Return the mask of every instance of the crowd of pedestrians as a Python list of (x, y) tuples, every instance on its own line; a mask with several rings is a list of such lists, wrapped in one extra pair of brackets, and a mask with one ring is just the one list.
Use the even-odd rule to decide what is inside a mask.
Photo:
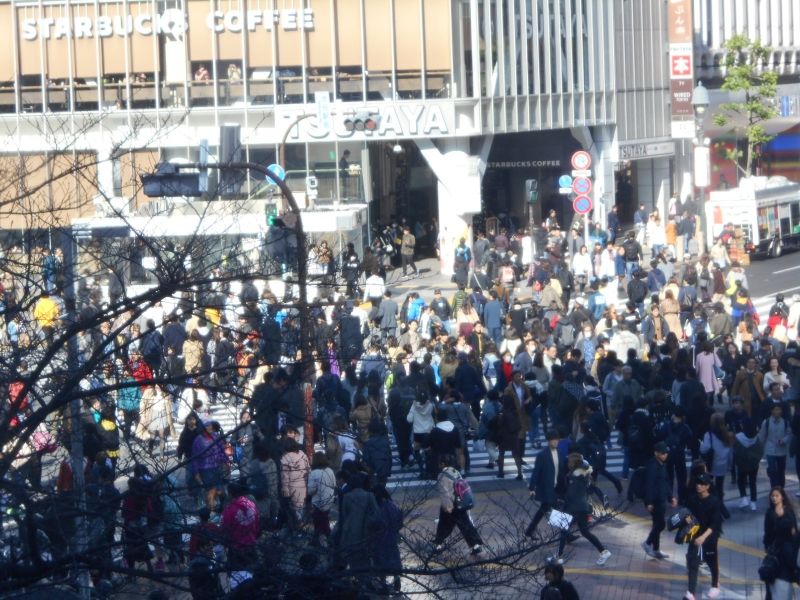
[[(723, 501), (726, 476), (738, 484), (741, 510), (757, 510), (757, 474), (764, 457), (771, 486), (769, 523), (794, 516), (783, 488), (790, 455), (800, 476), (800, 452), (793, 451), (800, 434), (800, 356), (797, 345), (800, 298), (777, 298), (766, 323), (759, 323), (743, 267), (729, 257), (722, 237), (706, 255), (690, 255), (690, 215), (669, 215), (669, 222), (683, 223), (679, 239), (659, 239), (657, 214), (636, 231), (623, 236), (614, 214), (607, 232), (592, 224), (592, 240), (582, 240), (580, 227), (565, 233), (548, 217), (545, 248), (534, 258), (530, 234), (503, 229), (457, 245), (452, 258), (456, 291), (449, 297), (436, 288), (431, 299), (412, 291), (399, 303), (385, 284), (385, 264), (379, 256), (359, 258), (350, 246), (337, 263), (328, 247), (316, 246), (309, 257), (326, 277), (341, 271), (348, 293), (311, 306), (311, 323), (302, 323), (296, 310), (246, 280), (235, 290), (219, 282), (185, 294), (173, 305), (156, 304), (137, 317), (126, 311), (109, 320), (98, 319), (104, 299), (98, 280), (82, 279), (74, 318), (89, 325), (78, 338), (78, 365), (98, 363), (81, 384), (86, 393), (83, 433), (87, 477), (111, 515), (121, 508), (125, 563), (161, 569), (193, 561), (199, 579), (225, 546), (230, 588), (250, 580), (255, 566), (253, 548), (264, 531), (281, 531), (331, 549), (336, 562), (374, 585), (399, 587), (399, 535), (404, 519), (388, 493), (395, 451), (401, 467), (437, 483), (441, 509), (430, 547), (442, 552), (454, 527), (459, 527), (473, 555), (483, 551), (483, 541), (470, 516), (472, 453), (485, 449), (498, 478), (506, 478), (509, 456), (517, 480), (523, 480), (526, 452), (537, 452), (528, 487), (539, 507), (524, 534), (540, 539), (543, 518), (562, 529), (552, 563), (560, 567), (573, 527), (597, 549), (599, 566), (612, 556), (590, 527), (594, 502), (608, 506), (611, 499), (597, 484), (602, 474), (620, 495), (627, 480), (629, 497), (642, 499), (653, 525), (644, 547), (648, 556), (663, 560), (660, 539), (670, 504), (688, 508), (699, 527), (687, 553), (690, 599), (694, 597), (700, 560), (712, 570), (711, 598), (719, 594), (717, 546), (724, 519), (732, 518)], [(9, 386), (6, 410), (20, 423), (60, 380), (58, 354), (35, 383), (23, 378), (67, 324), (65, 303), (59, 292), (58, 265), (43, 251), (42, 294), (32, 306), (23, 304), (19, 284), (6, 277), (3, 300), (13, 315), (3, 330), (4, 347), (21, 376)], [(40, 487), (42, 457), (70, 443), (68, 419), (42, 425), (15, 463), (15, 476)], [(788, 543), (774, 533), (764, 537), (784, 568), (771, 584), (780, 599), (779, 580), (793, 582)], [(407, 227), (397, 232), (404, 275), (417, 276), (413, 235)], [(155, 466), (167, 464), (168, 439), (176, 440), (183, 479), (158, 477)], [(238, 412), (236, 431), (226, 433), (211, 416), (216, 403)], [(610, 473), (605, 462), (616, 432), (625, 459), (620, 473)], [(188, 526), (178, 496), (200, 520), (188, 549), (179, 535)], [(127, 494), (109, 504), (106, 487), (127, 474)], [(57, 493), (71, 493), (69, 461), (63, 460)], [(299, 363), (304, 335), (311, 337), (312, 361)], [(310, 423), (302, 387), (306, 382), (314, 387)], [(110, 273), (107, 294), (124, 294)], [(132, 457), (133, 470), (120, 470), (121, 455)], [(113, 535), (113, 516), (103, 533)], [(687, 455), (696, 462), (687, 474)], [(639, 494), (633, 480), (645, 481)]]

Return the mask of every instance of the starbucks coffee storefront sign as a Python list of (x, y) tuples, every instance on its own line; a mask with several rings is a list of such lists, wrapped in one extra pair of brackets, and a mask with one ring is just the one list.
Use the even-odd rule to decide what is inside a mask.
[[(115, 36), (124, 37), (134, 33), (145, 36), (158, 35), (167, 35), (179, 40), (188, 29), (188, 22), (183, 12), (179, 10), (169, 10), (159, 14), (142, 13), (123, 15), (90, 17), (86, 16), (64, 17), (26, 18), (21, 21), (21, 35), (24, 40), (75, 38), (80, 39), (99, 37), (103, 38)], [(219, 10), (210, 12), (205, 20), (208, 29), (216, 33), (249, 31), (254, 32), (260, 29), (267, 31), (281, 30), (285, 31), (314, 30), (314, 9), (284, 9), (282, 10), (250, 10), (246, 11), (232, 10), (225, 11)]]

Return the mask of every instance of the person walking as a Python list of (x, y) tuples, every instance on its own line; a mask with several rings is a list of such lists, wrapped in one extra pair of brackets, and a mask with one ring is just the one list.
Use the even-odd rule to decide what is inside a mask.
[(724, 504), (724, 481), (726, 473), (730, 471), (733, 455), (732, 448), (733, 436), (728, 430), (722, 413), (715, 413), (711, 416), (709, 430), (702, 439), (699, 452), (706, 462), (708, 471), (715, 478), (714, 485), (714, 492), (719, 498), (723, 517), (728, 518), (729, 514)]
[(314, 536), (311, 541), (311, 545), (318, 546), (322, 540), (327, 541), (331, 533), (329, 514), (335, 503), (336, 480), (334, 472), (330, 467), (325, 452), (317, 451), (313, 458), (307, 485), (307, 494), (310, 499), (312, 518), (314, 529)]
[(769, 497), (769, 507), (765, 515), (763, 543), (765, 551), (769, 554), (777, 558), (777, 568), (773, 579), (766, 581), (771, 600), (790, 600), (794, 599), (793, 582), (797, 581), (797, 559), (798, 549), (796, 541), (797, 529), (797, 520), (794, 510), (786, 493), (781, 487), (774, 487), (771, 491)]
[(414, 271), (414, 277), (418, 277), (419, 272), (414, 262), (414, 258), (416, 239), (414, 235), (412, 234), (409, 226), (405, 226), (403, 229), (403, 234), (401, 240), (401, 261), (403, 273), (403, 277), (407, 277), (407, 268), (410, 266)]
[(521, 421), (515, 398), (511, 394), (507, 393), (502, 396), (502, 408), (498, 418), (497, 432), (499, 443), (498, 471), (497, 478), (505, 478), (504, 465), (504, 459), (507, 451), (511, 452), (517, 471), (517, 480), (522, 480), (522, 455), (520, 451), (520, 433), (522, 429)]
[(286, 451), (280, 459), (280, 472), (281, 494), (289, 527), (295, 531), (299, 531), (302, 521), (302, 513), (307, 493), (307, 480), (310, 470), (310, 465), (308, 459), (299, 443), (293, 440), (289, 440)]
[(710, 473), (700, 473), (695, 480), (695, 493), (691, 494), (687, 506), (697, 521), (700, 528), (695, 537), (688, 545), (686, 557), (688, 576), (688, 591), (683, 595), (683, 600), (695, 600), (700, 563), (705, 562), (708, 566), (711, 573), (711, 589), (706, 593), (705, 598), (714, 599), (720, 597), (719, 574), (718, 540), (722, 532), (722, 524), (723, 520), (720, 500), (716, 495), (711, 493), (713, 477)]
[(764, 450), (767, 460), (767, 474), (770, 480), (771, 487), (783, 487), (785, 483), (785, 471), (791, 436), (791, 431), (789, 423), (783, 416), (783, 409), (781, 405), (776, 404), (772, 407), (770, 416), (763, 421), (759, 433), (759, 439), (764, 445)]
[[(588, 528), (590, 515), (592, 511), (588, 496), (592, 469), (579, 453), (573, 453), (568, 456), (567, 461), (568, 476), (565, 497), (564, 511), (573, 517), (572, 522), (578, 529), (579, 533), (595, 547), (600, 554), (595, 564), (602, 566), (610, 559), (611, 553)], [(551, 558), (551, 562), (558, 564), (564, 564), (563, 552), (569, 537), (569, 526), (561, 531), (557, 556)]]
[(458, 505), (455, 489), (455, 483), (462, 479), (460, 472), (455, 467), (455, 457), (451, 455), (444, 455), (440, 457), (441, 470), (437, 480), (437, 487), (441, 504), (434, 542), (434, 554), (444, 551), (444, 543), (455, 527), (458, 527), (473, 555), (481, 553), (483, 549), (483, 542), (471, 519), (468, 508)]
[[(736, 434), (733, 445), (734, 462), (736, 466), (737, 480), (740, 497), (739, 508), (743, 510), (749, 506), (751, 511), (756, 512), (757, 490), (756, 484), (759, 465), (764, 453), (764, 445), (759, 438), (754, 423), (748, 419), (744, 424), (741, 431)], [(746, 493), (749, 485), (749, 500)]]
[(564, 490), (566, 474), (566, 462), (559, 454), (558, 448), (560, 441), (560, 436), (556, 430), (549, 430), (547, 434), (547, 446), (538, 452), (530, 479), (529, 486), (530, 498), (539, 501), (539, 507), (524, 534), (529, 537), (535, 537), (537, 528), (541, 520), (554, 506), (558, 497), (563, 494)]
[(669, 452), (669, 446), (662, 441), (655, 444), (654, 449), (654, 455), (647, 465), (645, 475), (644, 504), (651, 517), (652, 524), (648, 537), (641, 545), (647, 556), (659, 559), (668, 559), (669, 555), (660, 550), (660, 536), (666, 525), (665, 517), (667, 504), (673, 507), (677, 506), (677, 499), (673, 496), (667, 473), (666, 463)]

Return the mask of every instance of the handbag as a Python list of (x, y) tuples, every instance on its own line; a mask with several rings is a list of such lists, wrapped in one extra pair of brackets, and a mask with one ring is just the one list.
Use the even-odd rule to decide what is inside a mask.
[(780, 570), (780, 563), (776, 554), (770, 549), (763, 559), (761, 565), (758, 570), (759, 576), (760, 579), (765, 582), (770, 583), (774, 582)]
[(568, 530), (572, 522), (573, 516), (569, 514), (552, 508), (548, 517), (548, 523), (553, 527), (564, 531)]

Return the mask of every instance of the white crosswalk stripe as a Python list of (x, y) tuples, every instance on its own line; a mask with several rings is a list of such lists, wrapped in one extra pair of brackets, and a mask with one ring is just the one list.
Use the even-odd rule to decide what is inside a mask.
[[(391, 488), (404, 487), (421, 487), (431, 485), (432, 482), (419, 478), (419, 468), (415, 465), (404, 470), (401, 467), (392, 437), (393, 462), (392, 473), (387, 486)], [(472, 449), (472, 442), (470, 442), (470, 452), (471, 466), (469, 477), (471, 483), (499, 481), (497, 477), (497, 467), (491, 471), (487, 467), (489, 457), (486, 451), (477, 452)], [(234, 429), (238, 424), (239, 408), (222, 404), (216, 404), (211, 407), (210, 414), (212, 419), (219, 422), (224, 432), (228, 432)], [(623, 456), (622, 448), (616, 444), (616, 431), (612, 434), (613, 448), (607, 450), (607, 469), (613, 474), (618, 475), (622, 472)], [(538, 450), (534, 449), (530, 444), (526, 444), (525, 460), (527, 464), (523, 466), (523, 474), (527, 480), (533, 467), (534, 457)], [(507, 454), (504, 462), (505, 480), (514, 481), (516, 470), (512, 456)], [(177, 439), (170, 438), (167, 445), (169, 450), (174, 451), (177, 447)], [(541, 434), (539, 440), (543, 447), (547, 443)]]

